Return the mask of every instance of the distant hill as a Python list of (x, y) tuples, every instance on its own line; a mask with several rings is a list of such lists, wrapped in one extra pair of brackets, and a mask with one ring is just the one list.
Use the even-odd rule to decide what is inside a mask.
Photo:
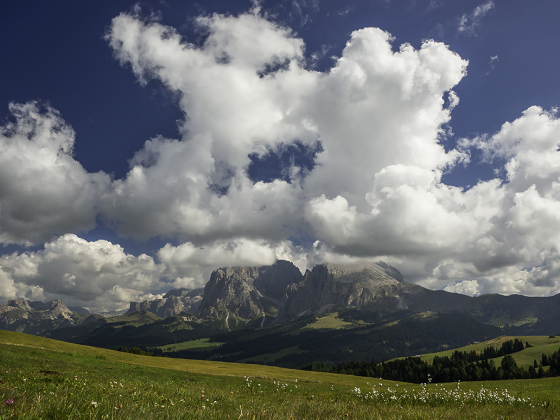
[(115, 349), (122, 347), (139, 347), (161, 355), (182, 358), (265, 364), (294, 368), (319, 360), (334, 364), (356, 360), (365, 361), (390, 359), (399, 356), (413, 355), (461, 346), (473, 341), (481, 341), (500, 335), (501, 329), (481, 323), (463, 314), (411, 314), (407, 311), (391, 314), (374, 322), (354, 321), (345, 321), (346, 312), (326, 314), (321, 317), (310, 315), (301, 317), (294, 321), (232, 331), (223, 331), (220, 320), (202, 319), (184, 314), (162, 319), (146, 311), (140, 311), (109, 319), (99, 319), (77, 327), (61, 328), (48, 333), (47, 337), (75, 343)]

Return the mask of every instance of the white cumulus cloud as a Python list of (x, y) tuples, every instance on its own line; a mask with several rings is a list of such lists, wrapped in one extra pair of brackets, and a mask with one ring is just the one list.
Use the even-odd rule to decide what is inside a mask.
[(0, 296), (7, 298), (31, 298), (42, 295), (46, 300), (61, 299), (68, 305), (89, 307), (102, 310), (120, 309), (127, 306), (129, 302), (152, 297), (148, 290), (156, 290), (164, 286), (161, 279), (164, 268), (147, 255), (133, 256), (125, 253), (121, 247), (104, 240), (89, 242), (72, 234), (67, 234), (51, 242), (45, 243), (45, 250), (0, 256)]
[[(382, 30), (369, 28), (354, 32), (335, 67), (329, 73), (319, 73), (305, 68), (302, 41), (283, 28), (254, 13), (237, 17), (217, 15), (198, 20), (211, 33), (201, 48), (184, 43), (175, 31), (156, 22), (146, 22), (134, 15), (123, 14), (116, 18), (107, 37), (121, 63), (129, 63), (141, 81), (154, 76), (182, 94), (180, 105), (185, 113), (184, 136), (179, 140), (151, 139), (132, 161), (133, 167), (125, 179), (117, 181), (115, 190), (106, 199), (108, 205), (106, 213), (120, 225), (121, 232), (138, 236), (175, 235), (185, 240), (206, 241), (237, 236), (274, 240), (284, 239), (310, 222), (302, 217), (306, 207), (323, 195), (331, 200), (341, 194), (350, 204), (361, 208), (367, 205), (366, 197), (378, 172), (388, 165), (406, 164), (432, 171), (452, 165), (462, 156), (456, 150), (447, 154), (437, 138), (442, 132), (441, 125), (450, 120), (450, 110), (443, 107), (442, 96), (464, 77), (467, 62), (440, 43), (428, 41), (417, 51), (405, 43), (396, 54), (391, 49), (391, 36)], [(297, 141), (310, 145), (319, 140), (324, 150), (318, 155), (315, 169), (303, 180), (296, 176), (289, 183), (279, 180), (269, 183), (254, 183), (246, 176), (251, 154), (276, 149)], [(266, 72), (280, 64), (278, 71)]]
[(49, 107), (42, 111), (36, 103), (30, 102), (26, 104), (10, 104), (13, 121), (0, 128), (0, 244), (31, 244), (48, 240), (55, 234), (62, 234), (69, 231), (88, 230), (95, 226), (95, 220), (97, 213), (98, 196), (110, 182), (109, 177), (102, 173), (88, 174), (72, 155), (75, 138), (75, 134), (71, 127), (63, 120), (57, 111)]

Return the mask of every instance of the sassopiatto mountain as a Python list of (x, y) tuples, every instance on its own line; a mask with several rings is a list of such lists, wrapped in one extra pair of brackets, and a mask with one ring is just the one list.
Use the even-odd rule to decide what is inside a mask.
[(289, 320), (309, 314), (332, 312), (351, 307), (361, 309), (366, 308), (373, 311), (392, 312), (408, 309), (408, 304), (404, 298), (408, 291), (417, 286), (409, 284), (401, 274), (394, 268), (383, 263), (373, 264), (358, 263), (350, 265), (330, 264), (321, 264), (306, 272), (302, 281), (287, 286), (277, 320)]

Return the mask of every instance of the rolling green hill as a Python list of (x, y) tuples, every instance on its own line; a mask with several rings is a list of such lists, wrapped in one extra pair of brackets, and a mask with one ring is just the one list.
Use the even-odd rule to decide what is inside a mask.
[[(188, 347), (182, 344), (172, 348), (161, 349), (165, 355), (172, 357), (192, 358), (250, 363), (264, 363), (284, 367), (297, 368), (319, 360), (329, 364), (345, 363), (353, 360), (368, 361), (374, 360), (381, 361), (401, 355), (413, 355), (446, 348), (454, 348), (470, 342), (496, 337), (502, 332), (498, 328), (480, 323), (467, 316), (459, 314), (419, 314), (409, 315), (401, 313), (401, 319), (395, 313), (377, 323), (369, 323), (362, 321), (346, 321), (335, 314), (328, 314), (322, 317), (308, 316), (289, 323), (277, 324), (261, 328), (240, 330), (227, 333), (221, 332), (210, 337), (209, 343), (223, 343), (219, 346), (180, 350), (179, 346)], [(152, 346), (149, 351), (157, 351)], [(459, 330), (456, 325), (462, 326)]]
[(503, 336), (483, 343), (477, 343), (451, 351), (446, 351), (413, 357), (401, 357), (382, 363), (357, 361), (333, 365), (329, 365), (319, 360), (301, 368), (305, 370), (373, 377), (418, 383), (434, 383), (470, 381), (493, 381), (505, 379), (531, 379), (560, 376), (560, 350), (558, 346), (560, 340), (552, 336), (507, 337)]
[(38, 349), (72, 357), (85, 358), (90, 358), (112, 362), (117, 362), (146, 367), (151, 367), (192, 373), (244, 377), (249, 376), (253, 377), (285, 380), (324, 383), (348, 386), (365, 386), (367, 381), (349, 376), (320, 373), (313, 373), (270, 366), (241, 364), (213, 361), (182, 359), (142, 356), (106, 349), (70, 343), (19, 333), (0, 330), (0, 342), (3, 347), (11, 346), (17, 348)]
[[(422, 360), (431, 363), (435, 356), (443, 357), (447, 357), (451, 356), (453, 352), (457, 351), (464, 352), (469, 352), (473, 351), (480, 352), (487, 347), (491, 346), (499, 348), (503, 342), (517, 338), (523, 342), (527, 342), (534, 347), (527, 348), (522, 351), (512, 354), (518, 365), (525, 368), (532, 366), (535, 359), (540, 360), (542, 354), (551, 354), (560, 347), (560, 337), (540, 336), (500, 336), (493, 339), (469, 345), (455, 349), (433, 353), (427, 353), (422, 356)], [(502, 358), (496, 358), (495, 360), (498, 365)]]

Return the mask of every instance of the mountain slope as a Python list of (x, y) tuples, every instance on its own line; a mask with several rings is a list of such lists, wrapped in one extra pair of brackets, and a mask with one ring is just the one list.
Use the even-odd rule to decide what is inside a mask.
[(184, 350), (165, 354), (174, 357), (253, 363), (261, 363), (294, 368), (317, 361), (322, 361), (328, 364), (336, 364), (354, 361), (379, 361), (400, 356), (412, 355), (465, 345), (473, 341), (482, 341), (502, 334), (499, 328), (483, 324), (465, 315), (459, 314), (437, 314), (431, 313), (410, 315), (400, 319), (391, 317), (374, 324), (356, 323), (352, 325), (329, 328), (316, 328), (316, 324), (323, 325), (321, 319), (311, 315), (303, 316), (292, 322), (271, 325), (263, 328), (222, 333), (213, 336), (210, 341), (225, 343), (218, 347), (209, 347), (206, 352)]

